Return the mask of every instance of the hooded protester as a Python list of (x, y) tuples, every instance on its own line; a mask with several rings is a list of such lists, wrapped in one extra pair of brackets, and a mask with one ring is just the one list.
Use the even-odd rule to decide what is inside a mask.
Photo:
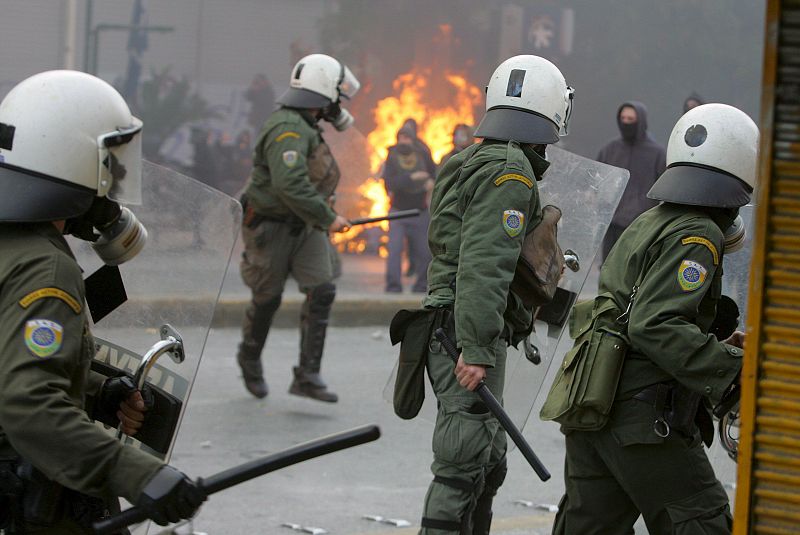
[(700, 105), (705, 104), (705, 100), (696, 92), (692, 92), (685, 100), (683, 106), (683, 112), (684, 114), (690, 110)]
[(401, 268), (404, 245), (407, 240), (409, 261), (417, 273), (417, 279), (413, 286), (413, 292), (424, 293), (427, 288), (427, 275), (426, 268), (431, 258), (427, 241), (427, 235), (429, 219), (428, 204), (429, 193), (433, 186), (434, 166), (429, 154), (417, 144), (414, 130), (405, 124), (397, 133), (397, 144), (389, 148), (383, 174), (384, 183), (391, 200), (390, 213), (399, 210), (420, 209), (420, 217), (390, 221), (386, 281), (386, 291), (392, 293), (402, 292)]
[(647, 130), (647, 109), (643, 103), (636, 101), (628, 101), (621, 105), (617, 113), (617, 123), (622, 136), (607, 144), (598, 154), (597, 161), (625, 169), (630, 172), (630, 179), (604, 239), (602, 257), (604, 260), (624, 229), (628, 227), (640, 214), (656, 205), (657, 202), (647, 198), (646, 194), (666, 167), (666, 149), (651, 137)]

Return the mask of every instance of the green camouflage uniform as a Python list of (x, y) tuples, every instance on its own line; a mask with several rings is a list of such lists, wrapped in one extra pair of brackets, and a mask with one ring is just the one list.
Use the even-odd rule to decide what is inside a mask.
[[(132, 447), (124, 446), (90, 420), (89, 396), (99, 392), (104, 377), (89, 371), (94, 347), (84, 306), (84, 286), (80, 269), (64, 239), (52, 223), (26, 224), (2, 223), (0, 227), (0, 339), (0, 461), (14, 461), (21, 457), (30, 463), (46, 477), (69, 489), (108, 500), (121, 496), (134, 503), (144, 486), (162, 465), (158, 459)], [(83, 533), (68, 517), (69, 512), (49, 528), (28, 525), (28, 533)]]
[(723, 231), (733, 220), (699, 208), (662, 204), (642, 214), (622, 235), (605, 262), (600, 274), (599, 293), (610, 292), (621, 310), (629, 303), (631, 291), (640, 273), (645, 273), (632, 306), (627, 331), (631, 346), (624, 364), (609, 423), (601, 431), (566, 431), (566, 493), (561, 502), (553, 533), (558, 535), (633, 534), (632, 526), (641, 512), (651, 535), (730, 534), (731, 522), (727, 495), (715, 476), (703, 448), (697, 426), (688, 434), (673, 430), (664, 439), (654, 431), (654, 421), (661, 415), (653, 402), (632, 398), (651, 385), (679, 385), (704, 397), (715, 405), (740, 372), (742, 350), (722, 343), (708, 333), (721, 294)]
[(291, 275), (307, 297), (302, 313), (300, 361), (302, 369), (318, 374), (328, 318), (335, 295), (335, 253), (330, 246), (327, 230), (336, 217), (331, 201), (340, 176), (338, 167), (314, 120), (308, 112), (283, 107), (273, 113), (267, 121), (257, 141), (254, 154), (254, 167), (245, 191), (248, 209), (254, 212), (254, 219), (249, 219), (246, 211), (242, 232), (245, 249), (240, 267), (243, 280), (252, 291), (252, 300), (246, 311), (238, 359), (246, 378), (258, 379), (263, 375), (260, 357), (273, 317), (279, 306), (286, 279)]
[[(428, 271), (428, 295), (424, 303), (427, 308), (448, 308), (453, 311), (455, 339), (466, 364), (487, 366), (486, 384), (497, 398), (502, 400), (507, 346), (529, 335), (532, 323), (531, 311), (509, 289), (527, 229), (532, 229), (542, 218), (536, 181), (548, 164), (530, 148), (516, 143), (487, 140), (452, 157), (437, 177), (431, 204), (432, 217), (428, 237), (433, 258)], [(434, 459), (431, 469), (435, 478), (428, 489), (423, 514), (421, 534), (460, 533), (488, 533), (492, 498), (504, 480), (506, 469), (506, 434), (477, 395), (459, 385), (454, 373), (454, 364), (436, 341), (431, 340), (426, 366), (438, 401), (438, 413), (432, 442)]]

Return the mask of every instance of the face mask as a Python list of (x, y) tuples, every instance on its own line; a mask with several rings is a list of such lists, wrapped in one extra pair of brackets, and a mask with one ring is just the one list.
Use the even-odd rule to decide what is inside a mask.
[(741, 250), (744, 246), (747, 234), (742, 217), (737, 215), (734, 221), (724, 232), (724, 253), (731, 253)]
[(625, 141), (633, 141), (636, 139), (638, 132), (638, 122), (630, 123), (623, 123), (619, 122), (619, 128), (622, 136)]
[(130, 210), (105, 197), (96, 197), (88, 211), (80, 217), (68, 220), (64, 231), (86, 241), (92, 242), (91, 246), (106, 265), (114, 266), (119, 265), (130, 260), (138, 254), (144, 246), (147, 238), (147, 231)]
[(397, 149), (398, 153), (402, 155), (408, 155), (412, 153), (414, 148), (410, 145), (404, 144), (398, 144)]
[(338, 102), (333, 102), (322, 110), (321, 118), (331, 123), (337, 131), (343, 131), (350, 127), (354, 122), (353, 116), (345, 109), (341, 108)]
[(550, 162), (545, 159), (546, 155), (546, 145), (538, 145), (529, 152), (530, 155), (529, 160), (533, 169), (534, 174), (537, 181), (541, 181), (545, 172), (549, 168)]

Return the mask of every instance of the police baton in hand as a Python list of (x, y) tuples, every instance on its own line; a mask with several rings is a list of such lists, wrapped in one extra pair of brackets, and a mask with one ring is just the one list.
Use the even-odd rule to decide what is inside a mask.
[(408, 210), (404, 210), (392, 212), (384, 216), (360, 218), (350, 220), (350, 225), (353, 226), (390, 220), (414, 217), (420, 216), (420, 209), (410, 209)]
[[(206, 478), (198, 479), (196, 483), (207, 496), (252, 479), (303, 461), (373, 441), (380, 437), (380, 429), (373, 424), (360, 427), (306, 442), (280, 452), (233, 467)], [(107, 535), (133, 524), (145, 521), (149, 518), (147, 511), (139, 507), (132, 507), (120, 513), (94, 523), (93, 528), (95, 535)]]
[[(519, 430), (485, 383), (481, 381), (475, 391), (486, 405), (513, 441), (540, 479), (545, 482), (552, 476), (538, 458)], [(452, 360), (457, 363), (459, 356), (458, 350), (442, 328), (437, 328), (434, 334)]]

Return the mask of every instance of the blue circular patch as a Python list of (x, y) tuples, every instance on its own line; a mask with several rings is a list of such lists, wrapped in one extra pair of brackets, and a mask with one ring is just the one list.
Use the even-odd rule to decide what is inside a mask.
[(687, 129), (684, 138), (686, 144), (691, 147), (697, 147), (703, 144), (706, 140), (708, 134), (706, 128), (702, 125), (693, 125)]
[(519, 228), (521, 223), (519, 217), (515, 215), (509, 215), (506, 221), (506, 225), (507, 224), (509, 228), (515, 229)]
[(49, 346), (55, 342), (55, 334), (51, 328), (45, 327), (39, 327), (33, 332), (31, 337), (34, 343), (40, 346), (46, 347)]
[(700, 279), (700, 271), (693, 267), (687, 267), (683, 272), (683, 276), (686, 281), (692, 283), (698, 282)]

